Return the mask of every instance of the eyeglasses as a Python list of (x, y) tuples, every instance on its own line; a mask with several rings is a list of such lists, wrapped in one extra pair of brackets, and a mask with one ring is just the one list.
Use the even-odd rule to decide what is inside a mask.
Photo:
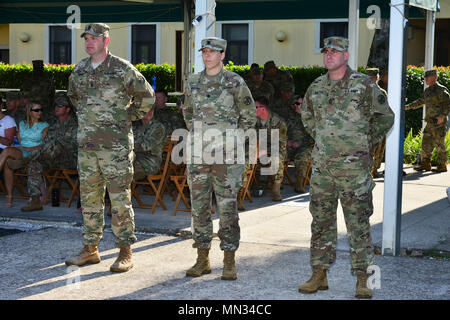
[(55, 106), (61, 108), (66, 106), (62, 104), (56, 104)]
[(291, 105), (300, 105), (303, 103), (297, 102), (295, 102)]
[(36, 112), (41, 112), (44, 110), (42, 109), (31, 109), (31, 111)]

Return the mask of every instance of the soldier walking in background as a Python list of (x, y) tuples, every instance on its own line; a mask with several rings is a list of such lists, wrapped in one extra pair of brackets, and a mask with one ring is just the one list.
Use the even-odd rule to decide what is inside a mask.
[[(254, 102), (250, 91), (242, 78), (238, 75), (225, 69), (223, 65), (227, 41), (219, 38), (212, 37), (201, 40), (201, 49), (205, 70), (190, 77), (186, 85), (185, 100), (183, 111), (184, 118), (191, 137), (191, 144), (195, 145), (195, 140), (200, 140), (203, 151), (210, 147), (212, 152), (227, 153), (227, 147), (235, 150), (235, 146), (231, 146), (224, 143), (215, 143), (213, 147), (204, 137), (204, 131), (211, 129), (221, 134), (224, 142), (227, 130), (254, 128), (256, 119)], [(237, 280), (237, 275), (235, 263), (235, 252), (239, 246), (240, 235), (239, 218), (237, 208), (237, 195), (241, 186), (244, 164), (238, 163), (235, 158), (227, 162), (207, 164), (202, 156), (201, 159), (187, 159), (187, 179), (191, 194), (194, 249), (197, 248), (197, 260), (194, 266), (186, 271), (186, 276), (197, 277), (211, 272), (209, 254), (213, 232), (213, 224), (211, 218), (211, 203), (213, 190), (217, 201), (217, 208), (220, 220), (218, 234), (220, 240), (220, 249), (224, 251), (224, 266), (221, 279), (226, 280)], [(196, 157), (195, 151), (192, 146), (192, 155)], [(197, 129), (200, 123), (202, 129)]]
[(104, 202), (105, 190), (107, 187), (112, 209), (111, 227), (116, 238), (116, 244), (120, 249), (119, 256), (109, 270), (115, 272), (124, 272), (133, 267), (131, 246), (136, 240), (135, 234), (134, 213), (132, 206), (130, 185), (133, 178), (133, 142), (132, 121), (142, 119), (151, 108), (155, 100), (153, 90), (142, 74), (129, 62), (113, 55), (108, 50), (110, 27), (102, 23), (93, 23), (87, 25), (81, 36), (85, 41), (85, 49), (90, 57), (82, 60), (76, 65), (69, 79), (68, 94), (76, 110), (78, 119), (78, 166), (80, 181), (81, 204), (83, 209), (83, 241), (84, 247), (78, 255), (65, 261), (67, 265), (81, 265), (100, 262), (98, 244), (103, 234), (104, 220)]
[(325, 75), (319, 77), (309, 87), (303, 101), (302, 121), (307, 131), (315, 141), (312, 157), (312, 171), (310, 191), (311, 199), (309, 208), (313, 219), (311, 226), (312, 232), (310, 254), (313, 273), (310, 279), (298, 288), (301, 293), (310, 293), (328, 289), (327, 271), (336, 258), (336, 247), (337, 237), (336, 214), (339, 198), (343, 209), (350, 246), (351, 272), (357, 275), (356, 298), (372, 298), (372, 292), (367, 284), (368, 276), (367, 269), (373, 262), (374, 250), (371, 238), (369, 219), (373, 212), (372, 191), (374, 184), (370, 174), (372, 162), (371, 151), (372, 146), (378, 144), (394, 123), (394, 115), (387, 103), (386, 96), (368, 77), (349, 68), (347, 62), (349, 57), (348, 46), (348, 39), (339, 37), (329, 37), (324, 40), (323, 57), (324, 64), (328, 71)]
[(421, 155), (422, 164), (414, 167), (415, 171), (431, 171), (431, 156), (434, 148), (436, 146), (438, 163), (437, 168), (432, 170), (435, 172), (447, 172), (447, 154), (445, 144), (445, 139), (447, 123), (447, 119), (450, 109), (450, 94), (444, 86), (437, 82), (437, 73), (436, 69), (426, 70), (424, 75), (426, 83), (428, 86), (423, 93), (417, 100), (405, 105), (405, 110), (410, 110), (417, 109), (425, 105), (426, 109), (425, 117), (426, 125), (423, 133)]

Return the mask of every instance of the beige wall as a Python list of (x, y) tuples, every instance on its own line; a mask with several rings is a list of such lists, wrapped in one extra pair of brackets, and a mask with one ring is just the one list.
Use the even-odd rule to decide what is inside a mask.
[[(298, 66), (305, 65), (322, 65), (322, 55), (319, 53), (315, 53), (315, 20), (270, 20), (262, 21), (256, 20), (254, 23), (254, 62), (262, 64), (269, 60), (274, 60), (277, 65), (294, 65)], [(358, 65), (365, 65), (368, 58), (374, 31), (367, 28), (366, 19), (361, 19), (359, 29), (359, 42)], [(287, 39), (281, 43), (276, 40), (275, 36), (278, 31), (283, 31), (287, 34)]]
[(161, 64), (165, 63), (174, 64), (176, 63), (176, 31), (184, 29), (184, 25), (180, 22), (181, 23), (161, 23), (161, 36), (160, 59)]
[[(44, 49), (44, 24), (11, 24), (10, 27), (9, 39), (10, 51), (10, 64), (23, 63), (27, 63), (31, 64), (32, 60), (43, 60), (45, 52)], [(25, 43), (19, 40), (19, 36), (23, 33), (27, 33), (30, 37), (29, 41)]]
[(436, 14), (436, 18), (439, 19), (446, 18), (450, 18), (450, 1), (446, 0), (443, 0), (439, 1), (440, 8), (440, 12), (437, 12)]

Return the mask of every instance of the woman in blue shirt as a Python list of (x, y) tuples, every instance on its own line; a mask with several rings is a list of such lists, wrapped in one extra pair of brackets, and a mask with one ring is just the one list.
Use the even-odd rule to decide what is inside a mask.
[(42, 112), (43, 110), (40, 104), (32, 101), (26, 104), (26, 120), (21, 121), (19, 124), (19, 129), (18, 133), (19, 145), (6, 148), (0, 155), (0, 170), (4, 171), (5, 186), (7, 192), (5, 206), (10, 207), (12, 206), (13, 198), (13, 191), (14, 173), (5, 163), (8, 158), (17, 159), (26, 158), (29, 154), (29, 152), (37, 149), (41, 146), (47, 133), (49, 124), (42, 119)]

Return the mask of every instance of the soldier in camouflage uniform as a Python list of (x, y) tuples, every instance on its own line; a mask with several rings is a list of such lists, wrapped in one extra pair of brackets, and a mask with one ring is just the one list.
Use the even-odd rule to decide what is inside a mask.
[[(254, 102), (249, 89), (242, 78), (238, 75), (224, 68), (223, 63), (227, 42), (223, 39), (213, 37), (202, 39), (201, 44), (202, 57), (205, 66), (205, 70), (190, 77), (186, 85), (183, 113), (185, 121), (191, 137), (191, 144), (200, 143), (203, 150), (214, 149), (218, 153), (234, 153), (235, 158), (227, 163), (225, 155), (222, 162), (214, 161), (210, 162), (200, 155), (191, 147), (193, 158), (188, 156), (187, 172), (192, 204), (193, 238), (198, 257), (195, 265), (187, 271), (185, 275), (196, 277), (211, 272), (208, 255), (210, 250), (213, 233), (213, 224), (211, 218), (211, 206), (212, 192), (214, 191), (217, 202), (217, 208), (220, 220), (218, 235), (221, 241), (219, 246), (224, 252), (224, 267), (222, 275), (222, 280), (233, 280), (237, 278), (235, 263), (235, 252), (239, 246), (240, 235), (239, 220), (237, 209), (237, 194), (241, 184), (244, 164), (236, 160), (235, 145), (225, 143), (225, 135), (227, 130), (234, 132), (238, 129), (246, 130), (254, 127), (256, 119)], [(224, 142), (211, 143), (205, 139), (203, 134), (213, 130), (222, 136)]]
[(26, 212), (31, 211), (42, 210), (41, 195), (41, 185), (44, 183), (43, 176), (44, 171), (52, 168), (77, 169), (77, 158), (78, 146), (76, 138), (77, 130), (77, 121), (73, 112), (71, 112), (71, 104), (65, 93), (59, 93), (56, 97), (54, 106), (55, 117), (59, 120), (48, 127), (48, 132), (40, 148), (30, 152), (29, 156), (25, 158), (17, 160), (8, 159), (7, 164), (10, 169), (15, 170), (24, 167), (28, 167), (27, 188), (31, 199), (30, 203), (20, 209)]
[(163, 148), (167, 140), (166, 130), (163, 124), (157, 120), (154, 119), (154, 109), (152, 109), (139, 121), (133, 122), (134, 147), (135, 159), (133, 164), (134, 168), (134, 180), (140, 180), (151, 174), (158, 174), (162, 160)]
[(263, 71), (258, 67), (251, 70), (250, 79), (247, 83), (248, 87), (252, 94), (253, 98), (264, 96), (268, 99), (270, 105), (273, 101), (274, 89), (272, 85), (268, 82), (263, 80)]
[(287, 71), (281, 70), (275, 65), (274, 61), (270, 60), (272, 61), (267, 61), (264, 65), (264, 80), (269, 82), (273, 86), (274, 90), (274, 101), (282, 96), (281, 95), (280, 86), (285, 83), (292, 83), (294, 86), (294, 81), (292, 75)]
[(305, 180), (313, 146), (314, 146), (314, 141), (304, 127), (301, 117), (301, 112), (303, 100), (301, 96), (295, 94), (293, 104), (291, 105), (290, 112), (286, 120), (288, 133), (287, 134), (288, 138), (287, 145), (287, 154), (289, 158), (293, 160), (295, 167), (295, 178), (296, 178), (294, 190), (298, 193), (305, 193), (304, 184), (304, 180)]
[(426, 125), (423, 133), (421, 154), (422, 164), (413, 168), (417, 171), (427, 171), (431, 171), (431, 157), (434, 146), (436, 146), (438, 162), (437, 168), (432, 170), (436, 172), (447, 172), (447, 156), (445, 144), (445, 139), (447, 122), (447, 118), (450, 108), (450, 94), (444, 86), (437, 82), (437, 73), (435, 69), (425, 71), (425, 80), (428, 86), (425, 90), (421, 97), (405, 106), (405, 110), (410, 110), (417, 109), (425, 105), (426, 109), (425, 117)]
[[(371, 172), (372, 177), (375, 178), (379, 177), (378, 169), (381, 167), (382, 159), (383, 161), (385, 151), (386, 143), (386, 137), (384, 137), (382, 141), (378, 144), (374, 146), (373, 147), (372, 151), (373, 161)], [(386, 96), (387, 99), (387, 94), (385, 90), (381, 88), (378, 84), (379, 78), (379, 69), (377, 68), (368, 68), (367, 70), (366, 68), (366, 73), (379, 88)]]
[(185, 125), (183, 117), (181, 113), (175, 111), (166, 105), (168, 99), (166, 91), (155, 91), (155, 108), (154, 119), (162, 123), (166, 130), (165, 131), (167, 135), (171, 135), (174, 130), (181, 128), (185, 128)]
[[(267, 130), (267, 146), (264, 146), (264, 143), (261, 143), (261, 137), (259, 140), (260, 142), (259, 155), (265, 154), (273, 160), (278, 161), (278, 168), (276, 172), (273, 172), (274, 179), (272, 187), (272, 201), (280, 201), (282, 200), (280, 188), (284, 177), (284, 164), (286, 157), (287, 135), (287, 127), (284, 120), (274, 112), (270, 111), (267, 98), (263, 97), (259, 97), (255, 99), (255, 104), (257, 108), (256, 114), (257, 118), (256, 128), (259, 136), (261, 129)], [(279, 150), (278, 155), (271, 155), (271, 130), (278, 130), (279, 138)], [(270, 166), (274, 166), (272, 162)]]
[(291, 106), (295, 101), (294, 95), (295, 87), (293, 82), (285, 82), (280, 85), (280, 97), (274, 100), (274, 102), (269, 106), (271, 110), (279, 115), (282, 119), (287, 120), (292, 110)]
[(84, 248), (78, 255), (65, 261), (67, 265), (81, 265), (101, 262), (97, 246), (102, 236), (104, 223), (104, 204), (105, 188), (107, 188), (111, 204), (112, 213), (111, 226), (116, 238), (116, 244), (120, 249), (119, 256), (109, 270), (115, 272), (124, 272), (133, 267), (131, 246), (136, 240), (134, 232), (134, 212), (132, 206), (130, 185), (133, 178), (133, 142), (132, 121), (142, 119), (154, 104), (154, 91), (144, 77), (131, 63), (113, 55), (108, 50), (110, 26), (100, 23), (87, 24), (82, 36), (85, 41), (85, 49), (90, 57), (82, 60), (76, 65), (69, 79), (68, 94), (76, 110), (78, 119), (78, 167), (80, 182), (81, 203), (83, 210), (83, 238)]
[(33, 60), (33, 71), (32, 75), (24, 80), (21, 86), (20, 91), (24, 99), (32, 99), (40, 104), (43, 109), (44, 120), (50, 124), (56, 120), (54, 113), (53, 106), (54, 99), (55, 95), (55, 87), (52, 78), (48, 76), (44, 73), (44, 65), (42, 60)]
[(319, 77), (309, 86), (303, 101), (302, 121), (307, 131), (315, 141), (312, 157), (312, 171), (310, 191), (311, 199), (309, 208), (313, 218), (311, 229), (312, 233), (310, 254), (313, 273), (310, 279), (299, 287), (300, 292), (309, 293), (328, 289), (326, 271), (336, 259), (336, 244), (337, 240), (336, 213), (339, 198), (343, 209), (350, 246), (351, 271), (357, 275), (356, 298), (372, 298), (372, 291), (367, 285), (368, 276), (367, 269), (373, 262), (374, 250), (371, 238), (369, 219), (373, 212), (372, 191), (374, 184), (370, 174), (372, 159), (370, 152), (373, 145), (378, 144), (394, 123), (394, 114), (388, 105), (385, 94), (365, 75), (348, 68), (348, 39), (337, 37), (329, 37), (324, 40), (323, 57), (324, 64), (328, 71), (325, 75)]

